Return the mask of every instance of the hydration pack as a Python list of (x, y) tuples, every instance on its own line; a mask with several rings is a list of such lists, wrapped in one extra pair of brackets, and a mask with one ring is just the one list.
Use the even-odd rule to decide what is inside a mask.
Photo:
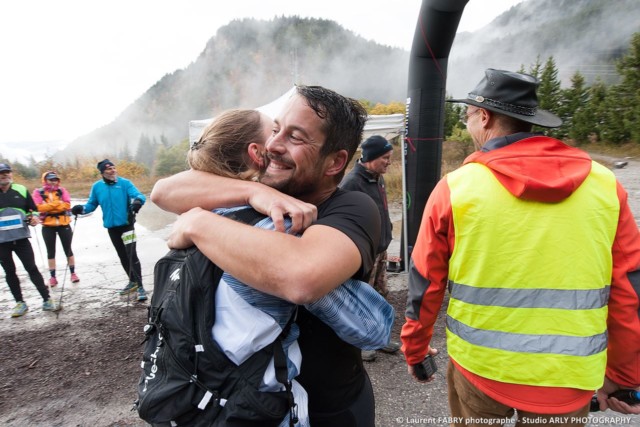
[[(142, 419), (156, 426), (278, 426), (289, 413), (289, 425), (295, 424), (293, 395), (287, 373), (287, 364), (281, 340), (289, 333), (291, 319), (277, 339), (238, 366), (229, 360), (212, 337), (212, 329), (215, 319), (215, 294), (223, 272), (196, 248), (192, 247), (185, 250), (172, 250), (157, 262), (154, 269), (154, 290), (148, 312), (148, 323), (145, 327), (145, 335), (141, 377), (138, 384), (138, 399), (134, 405)], [(274, 357), (276, 377), (285, 387), (285, 392), (263, 392), (258, 390), (267, 366)], [(252, 209), (244, 209), (227, 214), (231, 218), (252, 225), (265, 217)]]

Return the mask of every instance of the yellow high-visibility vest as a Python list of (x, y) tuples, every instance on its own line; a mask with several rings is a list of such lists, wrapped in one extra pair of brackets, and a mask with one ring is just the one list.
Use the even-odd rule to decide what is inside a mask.
[(448, 175), (455, 232), (455, 245), (449, 265), (449, 283), (451, 296), (447, 316), (447, 340), (449, 355), (465, 369), (482, 377), (507, 383), (595, 390), (602, 385), (606, 363), (607, 333), (607, 307), (612, 271), (612, 249), (619, 213), (615, 176), (606, 168), (594, 162), (590, 174), (572, 195), (560, 203), (545, 203), (521, 200), (510, 194), (498, 181), (485, 165), (470, 163)]

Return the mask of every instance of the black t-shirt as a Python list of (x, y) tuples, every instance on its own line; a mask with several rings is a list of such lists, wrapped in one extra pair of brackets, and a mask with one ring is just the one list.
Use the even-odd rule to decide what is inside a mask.
[[(360, 393), (364, 384), (364, 369), (362, 362), (360, 349), (341, 340), (332, 329), (301, 307), (296, 321), (300, 329), (300, 336), (298, 340), (302, 353), (302, 364), (301, 373), (297, 378), (309, 394), (309, 411), (313, 419), (313, 414), (338, 412), (349, 407)], [(318, 219), (316, 224), (329, 226), (339, 230), (348, 236), (358, 246), (363, 264), (353, 278), (358, 280), (367, 281), (375, 259), (380, 233), (380, 219), (375, 202), (365, 193), (338, 189), (332, 196), (318, 207)]]

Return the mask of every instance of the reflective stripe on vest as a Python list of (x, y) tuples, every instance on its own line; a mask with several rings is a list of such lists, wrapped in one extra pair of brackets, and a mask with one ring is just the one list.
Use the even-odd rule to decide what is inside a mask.
[(467, 370), (486, 378), (509, 383), (596, 390), (602, 384), (606, 362), (607, 335), (606, 331), (607, 305), (612, 268), (611, 249), (616, 232), (619, 207), (614, 174), (594, 162), (590, 174), (579, 188), (563, 202), (552, 204), (521, 200), (510, 194), (484, 165), (471, 163), (448, 175), (447, 182), (450, 189), (455, 231), (455, 244), (449, 266), (450, 294), (447, 323), (448, 350), (452, 358)]

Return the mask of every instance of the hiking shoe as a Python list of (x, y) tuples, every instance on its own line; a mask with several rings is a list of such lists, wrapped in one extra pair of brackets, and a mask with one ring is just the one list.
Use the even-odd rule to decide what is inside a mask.
[(28, 311), (28, 307), (25, 302), (18, 302), (12, 311), (11, 317), (18, 317), (22, 316)]
[(137, 289), (138, 291), (138, 284), (135, 282), (130, 282), (118, 293), (121, 295), (126, 295), (135, 292)]
[(401, 345), (399, 342), (395, 341), (390, 341), (388, 345), (379, 350), (385, 353), (391, 354), (395, 353), (400, 349)]
[(361, 352), (362, 360), (366, 362), (371, 362), (375, 361), (377, 357), (376, 352), (375, 350), (364, 350)]
[(50, 277), (49, 282), (50, 287), (54, 287), (58, 285), (58, 281), (57, 281), (56, 277)]
[(60, 310), (60, 306), (55, 303), (53, 299), (49, 299), (43, 302), (43, 306), (42, 307), (43, 311), (56, 311)]
[(76, 283), (80, 281), (80, 280), (77, 274), (72, 272), (70, 278), (72, 283)]
[(139, 302), (146, 301), (148, 298), (146, 292), (142, 287), (139, 287), (137, 290), (137, 301), (141, 301)]

